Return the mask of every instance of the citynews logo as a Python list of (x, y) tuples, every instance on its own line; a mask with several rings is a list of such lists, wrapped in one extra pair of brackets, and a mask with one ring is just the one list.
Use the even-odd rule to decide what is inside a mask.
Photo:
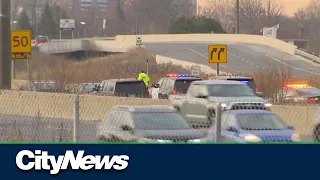
[(36, 150), (34, 152), (27, 150), (22, 150), (17, 154), (16, 159), (16, 164), (18, 168), (24, 171), (28, 171), (33, 169), (36, 170), (45, 170), (50, 171), (50, 174), (54, 175), (58, 174), (61, 170), (65, 170), (68, 168), (69, 164), (73, 170), (89, 170), (93, 168), (96, 170), (108, 170), (113, 169), (119, 171), (126, 169), (128, 166), (129, 160), (129, 156), (125, 155), (104, 156), (96, 155), (95, 156), (91, 155), (85, 155), (85, 150), (79, 150), (76, 155), (71, 150), (67, 150), (64, 155), (59, 155), (57, 158), (53, 155), (48, 155), (48, 151)]

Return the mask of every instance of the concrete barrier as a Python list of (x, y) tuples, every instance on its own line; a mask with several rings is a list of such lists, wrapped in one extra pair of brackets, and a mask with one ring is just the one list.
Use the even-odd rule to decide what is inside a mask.
[[(160, 34), (156, 35), (140, 35), (143, 42), (232, 42), (249, 43), (265, 45), (278, 49), (282, 51), (293, 55), (295, 52), (296, 46), (277, 39), (271, 38), (265, 36), (257, 35), (235, 34)], [(135, 43), (136, 39), (136, 35), (116, 35), (116, 41), (120, 43)]]
[(320, 57), (315, 55), (311, 54), (299, 49), (295, 49), (295, 54), (301, 56), (317, 63), (320, 63)]
[[(248, 43), (266, 45), (280, 50), (289, 54), (295, 54), (295, 50), (297, 47), (293, 45), (280, 40), (263, 36), (257, 35), (233, 34), (161, 34), (155, 35), (141, 35), (143, 42), (231, 42)], [(77, 39), (70, 39), (54, 40), (47, 44), (42, 44), (39, 48), (40, 52), (49, 53), (49, 54), (69, 52), (77, 51), (82, 50), (86, 50), (87, 45), (84, 44), (88, 42), (91, 46), (89, 47), (96, 47), (95, 51), (102, 51), (119, 52), (126, 51), (130, 47), (134, 47), (136, 42), (136, 35), (118, 35), (114, 38), (99, 38)]]
[[(32, 116), (63, 118), (72, 119), (74, 110), (74, 99), (75, 95), (67, 94), (43, 93), (35, 92), (9, 91), (4, 90), (0, 92), (0, 114), (14, 114)], [(81, 120), (102, 120), (105, 114), (112, 106), (119, 105), (170, 105), (167, 100), (159, 100), (136, 98), (128, 98), (92, 96), (80, 96), (80, 114)], [(318, 121), (316, 116), (317, 112), (317, 106), (286, 106), (274, 105), (271, 110), (279, 115), (287, 124), (295, 127), (296, 131), (302, 135), (308, 135), (312, 134), (314, 126)]]

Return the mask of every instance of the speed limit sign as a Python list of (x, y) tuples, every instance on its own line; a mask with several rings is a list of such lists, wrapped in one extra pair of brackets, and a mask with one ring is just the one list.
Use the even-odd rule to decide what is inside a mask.
[(11, 44), (12, 56), (12, 60), (31, 59), (31, 49), (32, 51), (31, 42), (31, 31), (29, 30), (15, 30), (11, 32)]
[(142, 37), (141, 36), (137, 36), (136, 39), (136, 45), (142, 45)]

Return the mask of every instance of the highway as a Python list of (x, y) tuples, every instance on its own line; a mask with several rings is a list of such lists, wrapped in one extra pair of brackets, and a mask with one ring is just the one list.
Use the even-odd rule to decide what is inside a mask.
[[(16, 115), (12, 115), (0, 114), (0, 141), (5, 142), (12, 141), (13, 137), (15, 137), (15, 140), (19, 142), (68, 142), (72, 141), (72, 120), (68, 119), (46, 118), (41, 118), (26, 116)], [(100, 121), (80, 121), (80, 127), (79, 134), (80, 142), (95, 142), (96, 128)], [(311, 136), (302, 136), (302, 141), (309, 142), (313, 141)]]
[[(276, 49), (272, 48), (268, 46), (252, 44), (241, 43), (237, 43), (211, 42), (214, 44), (226, 44), (228, 47), (228, 63), (220, 65), (220, 70), (226, 72), (232, 73), (245, 72), (256, 72), (261, 70), (266, 69), (271, 66), (276, 66), (277, 68), (284, 67), (287, 69), (291, 69), (291, 73), (295, 76), (299, 76), (320, 75), (320, 69), (316, 66), (308, 62), (302, 60), (295, 56), (288, 54)], [(153, 42), (151, 43), (144, 43), (146, 49), (151, 51), (156, 54), (190, 62), (208, 65), (207, 59), (208, 49), (208, 43), (200, 42), (171, 42), (161, 43)], [(214, 69), (216, 69), (216, 64), (208, 64)]]

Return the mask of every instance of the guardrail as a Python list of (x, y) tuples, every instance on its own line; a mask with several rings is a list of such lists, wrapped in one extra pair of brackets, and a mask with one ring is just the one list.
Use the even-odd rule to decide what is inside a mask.
[(297, 48), (295, 51), (295, 54), (311, 60), (316, 63), (320, 63), (320, 55), (318, 55), (314, 53), (309, 52), (306, 50), (301, 48)]

